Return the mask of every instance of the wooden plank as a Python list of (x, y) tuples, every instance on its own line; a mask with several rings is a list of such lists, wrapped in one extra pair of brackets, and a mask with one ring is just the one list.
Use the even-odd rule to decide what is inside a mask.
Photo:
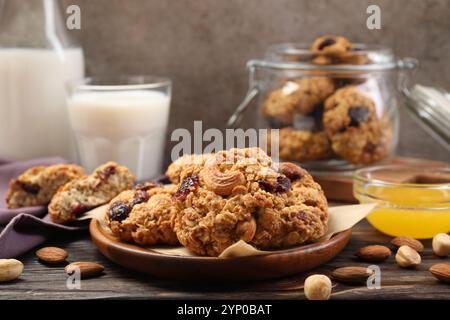
[[(283, 279), (243, 284), (192, 284), (154, 278), (126, 270), (110, 262), (103, 257), (92, 243), (87, 235), (75, 238), (63, 239), (55, 239), (47, 244), (61, 246), (69, 252), (69, 261), (96, 261), (106, 266), (106, 274), (98, 278), (82, 280), (81, 290), (69, 290), (66, 286), (66, 276), (62, 266), (49, 267), (38, 262), (33, 253), (29, 253), (20, 258), (26, 267), (19, 281), (0, 284), (0, 299), (108, 299), (112, 298), (129, 299), (304, 299), (303, 288), (303, 281), (307, 273)], [(450, 259), (441, 259), (434, 256), (431, 251), (430, 241), (425, 241), (426, 250), (423, 255), (423, 263), (415, 270), (402, 269), (397, 266), (393, 257), (380, 264), (382, 289), (372, 290), (359, 286), (350, 286), (334, 283), (332, 299), (450, 299), (450, 286), (438, 282), (426, 271), (433, 263), (448, 262)], [(367, 222), (361, 222), (354, 230), (352, 239), (346, 249), (331, 262), (314, 271), (314, 273), (328, 273), (337, 267), (352, 265), (368, 266), (368, 264), (356, 260), (353, 255), (358, 248), (374, 243), (385, 244), (391, 239), (372, 229)]]

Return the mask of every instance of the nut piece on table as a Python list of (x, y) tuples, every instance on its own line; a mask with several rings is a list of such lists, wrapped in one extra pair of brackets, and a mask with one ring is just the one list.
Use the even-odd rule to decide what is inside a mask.
[(68, 275), (72, 275), (76, 270), (79, 270), (82, 279), (89, 278), (101, 275), (104, 271), (104, 267), (101, 265), (97, 263), (91, 262), (75, 262), (70, 264), (65, 267), (65, 270)]
[(304, 289), (305, 295), (308, 300), (327, 300), (330, 298), (332, 286), (331, 280), (325, 275), (315, 274), (317, 275), (312, 275), (308, 277), (305, 281), (304, 285)]
[(370, 262), (380, 262), (385, 260), (391, 256), (391, 250), (388, 248), (384, 246), (380, 245), (371, 245), (359, 249), (355, 254), (356, 256), (362, 260)]
[(435, 235), (432, 241), (432, 245), (433, 251), (436, 255), (441, 257), (445, 257), (450, 255), (450, 235), (444, 233), (440, 233), (440, 234)]
[(350, 267), (343, 267), (335, 269), (332, 273), (332, 276), (336, 281), (347, 284), (362, 284), (366, 282), (368, 278), (373, 274), (368, 268), (364, 267), (348, 266)]
[(68, 257), (68, 253), (63, 249), (56, 247), (45, 247), (40, 249), (35, 252), (36, 256), (43, 262), (50, 264), (56, 264), (64, 262), (67, 258)]
[(440, 281), (445, 283), (449, 283), (450, 285), (450, 264), (444, 263), (439, 263), (434, 265), (429, 268), (429, 272)]
[(24, 267), (22, 263), (22, 262), (19, 261), (15, 259), (0, 259), (0, 282), (5, 282), (12, 281), (18, 278), (22, 273)]
[(412, 248), (406, 245), (404, 245), (399, 248), (395, 257), (396, 260), (399, 266), (405, 268), (411, 268), (417, 266), (421, 263), (421, 257), (419, 253)]
[(419, 241), (411, 237), (404, 236), (400, 236), (395, 238), (390, 243), (399, 248), (402, 246), (406, 245), (413, 249), (419, 253), (423, 252), (424, 248), (423, 244)]

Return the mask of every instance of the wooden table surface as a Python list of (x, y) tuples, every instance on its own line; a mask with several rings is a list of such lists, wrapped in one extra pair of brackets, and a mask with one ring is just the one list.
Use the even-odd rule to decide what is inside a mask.
[[(301, 274), (287, 278), (251, 283), (230, 285), (208, 284), (189, 284), (156, 278), (126, 270), (110, 262), (102, 256), (86, 234), (69, 239), (54, 239), (45, 245), (55, 245), (65, 248), (70, 254), (69, 261), (93, 261), (105, 265), (105, 274), (101, 277), (81, 280), (81, 289), (68, 290), (66, 286), (66, 276), (63, 266), (49, 267), (41, 264), (31, 252), (19, 258), (26, 266), (20, 279), (14, 282), (0, 284), (0, 300), (9, 299), (124, 299), (304, 299), (303, 282), (306, 275)], [(402, 269), (397, 266), (393, 256), (379, 265), (381, 269), (381, 289), (368, 289), (364, 286), (350, 286), (334, 283), (332, 299), (450, 299), (450, 285), (439, 283), (427, 270), (432, 264), (440, 262), (450, 262), (449, 259), (440, 259), (432, 254), (430, 241), (424, 241), (426, 249), (422, 257), (423, 263), (415, 270)], [(336, 267), (353, 265), (358, 266), (368, 266), (369, 264), (358, 261), (352, 256), (359, 247), (371, 244), (384, 244), (389, 242), (390, 238), (379, 233), (365, 221), (360, 223), (354, 228), (352, 238), (346, 249), (332, 261), (312, 272), (317, 273), (328, 273)]]

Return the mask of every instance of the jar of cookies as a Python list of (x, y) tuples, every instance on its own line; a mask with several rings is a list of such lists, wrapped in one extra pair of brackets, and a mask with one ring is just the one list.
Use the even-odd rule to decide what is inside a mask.
[[(245, 128), (254, 127), (268, 129), (265, 138), (268, 151), (278, 156), (281, 160), (297, 162), (316, 173), (346, 174), (361, 166), (370, 165), (386, 160), (394, 153), (397, 142), (399, 123), (397, 100), (398, 87), (408, 75), (406, 71), (416, 68), (417, 60), (410, 58), (398, 59), (389, 48), (373, 45), (352, 43), (344, 37), (329, 35), (318, 37), (310, 44), (301, 44), (289, 43), (272, 46), (267, 51), (264, 59), (248, 61), (248, 68), (250, 72), (249, 89), (245, 98), (228, 121), (228, 126)], [(251, 107), (253, 100), (257, 100), (257, 108)]]

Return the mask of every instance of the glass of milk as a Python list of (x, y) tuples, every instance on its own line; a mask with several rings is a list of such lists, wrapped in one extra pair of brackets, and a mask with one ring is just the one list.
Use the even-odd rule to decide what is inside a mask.
[(118, 76), (120, 77), (87, 78), (69, 84), (69, 92), (67, 100), (69, 119), (75, 137), (79, 160), (88, 173), (99, 165), (111, 160), (126, 166), (135, 174), (138, 181), (149, 179), (161, 174), (163, 155), (166, 143), (166, 134), (169, 115), (171, 96), (171, 81), (166, 78), (150, 76)]

